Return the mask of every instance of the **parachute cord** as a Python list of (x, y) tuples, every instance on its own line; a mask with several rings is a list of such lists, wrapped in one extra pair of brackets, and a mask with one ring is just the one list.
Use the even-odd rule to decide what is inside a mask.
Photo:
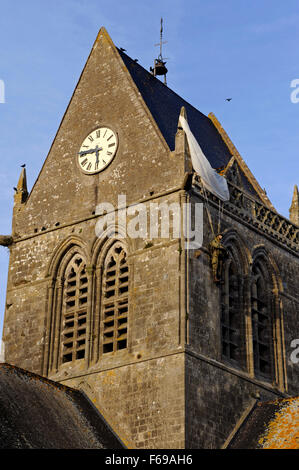
[(208, 218), (210, 224), (211, 230), (215, 239), (216, 236), (215, 233), (213, 226), (212, 220), (210, 212), (208, 205), (208, 199), (204, 185), (202, 184), (203, 191), (205, 199), (205, 207), (207, 212)]
[(223, 216), (224, 208), (224, 203), (225, 202), (221, 201), (221, 208), (220, 215), (219, 232), (217, 233), (220, 233), (221, 224)]
[(223, 211), (223, 202), (219, 199), (218, 216), (218, 233), (217, 231), (218, 235), (221, 231), (221, 222)]

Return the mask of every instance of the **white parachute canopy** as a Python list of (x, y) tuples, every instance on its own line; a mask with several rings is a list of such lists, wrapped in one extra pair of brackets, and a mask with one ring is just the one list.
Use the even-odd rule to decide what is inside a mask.
[(186, 134), (190, 152), (193, 167), (195, 171), (199, 174), (206, 189), (215, 195), (223, 201), (228, 201), (230, 197), (227, 182), (225, 178), (217, 173), (211, 166), (209, 162), (205, 156), (200, 146), (191, 131), (187, 121), (181, 114), (179, 120), (181, 125), (183, 129)]

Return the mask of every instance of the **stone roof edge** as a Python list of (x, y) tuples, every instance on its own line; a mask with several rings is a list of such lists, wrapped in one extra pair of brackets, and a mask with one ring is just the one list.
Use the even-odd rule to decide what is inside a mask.
[(75, 391), (72, 388), (58, 382), (56, 382), (52, 380), (40, 375), (19, 367), (9, 363), (3, 362), (4, 363), (0, 363), (0, 370), (3, 369), (8, 369), (12, 371), (14, 370), (16, 371), (20, 371), (23, 375), (27, 375), (29, 377), (38, 379), (45, 383), (61, 390), (63, 390), (67, 392), (71, 391)]
[(39, 178), (42, 173), (43, 169), (48, 158), (50, 154), (55, 141), (57, 137), (64, 120), (72, 101), (76, 91), (78, 87), (91, 55), (97, 43), (99, 35), (102, 29), (106, 29), (102, 27), (100, 30), (94, 43), (89, 54), (84, 66), (81, 72), (78, 80), (70, 98), (66, 108), (64, 112), (57, 130), (55, 134), (46, 157), (43, 162), (42, 166), (36, 179), (33, 185), (26, 201), (26, 205), (30, 198), (36, 185)]
[[(165, 139), (162, 132), (159, 127), (155, 119), (145, 101), (143, 97), (141, 92), (138, 87), (123, 60), (119, 52), (118, 53), (118, 48), (115, 46), (110, 37), (109, 36), (111, 43), (112, 43), (114, 48), (118, 55), (119, 59), (122, 63), (123, 69), (126, 73), (129, 80), (136, 94), (140, 100), (142, 104), (142, 106), (144, 110), (151, 122), (157, 134), (166, 150), (166, 151), (170, 152), (171, 150), (168, 145), (168, 144)], [(108, 35), (107, 31), (106, 34)]]
[(104, 422), (111, 432), (124, 448), (129, 449), (135, 449), (136, 447), (134, 443), (124, 434), (123, 430), (119, 430), (119, 425), (109, 416), (107, 414), (99, 404), (98, 408), (83, 390), (78, 390), (82, 398), (84, 398), (87, 403), (92, 407), (94, 411), (99, 417)]
[(97, 45), (98, 40), (102, 34), (110, 44), (113, 52), (118, 59), (123, 70), (126, 74), (129, 81), (136, 94), (140, 100), (143, 108), (145, 112), (150, 120), (163, 145), (169, 153), (170, 149), (157, 123), (145, 101), (133, 78), (124, 62), (118, 49), (111, 38), (105, 27), (101, 27), (91, 52), (90, 55), (93, 50)]
[(224, 129), (219, 121), (212, 112), (208, 114), (208, 118), (211, 120), (227, 147), (231, 155), (233, 156), (240, 166), (248, 180), (250, 182), (265, 205), (276, 212), (276, 210), (264, 191), (259, 184), (235, 146)]
[(170, 151), (169, 147), (164, 137), (143, 98), (129, 71), (125, 65), (117, 48), (113, 42), (106, 29), (102, 26), (99, 31), (88, 56), (72, 94), (61, 120), (57, 130), (51, 144), (50, 148), (44, 161), (40, 171), (33, 185), (26, 201), (27, 203), (42, 172), (59, 132), (72, 101), (88, 63), (92, 53), (97, 46), (100, 36), (103, 35), (110, 44), (112, 48), (113, 53), (117, 56), (121, 64), (123, 69), (126, 73), (129, 80), (136, 93), (141, 101), (143, 107), (145, 111), (152, 123), (163, 145), (167, 151)]
[(221, 449), (225, 449), (229, 448), (238, 433), (241, 429), (243, 425), (257, 408), (261, 408), (270, 405), (281, 405), (285, 403), (288, 403), (295, 400), (299, 401), (299, 396), (294, 397), (290, 397), (278, 398), (268, 401), (262, 401), (258, 398), (254, 399), (244, 412), (223, 445), (222, 445)]
[(233, 429), (224, 443), (221, 447), (221, 449), (227, 449), (231, 443), (242, 426), (247, 420), (256, 407), (258, 403), (258, 399), (254, 398), (250, 404), (245, 410), (237, 422)]
[(258, 403), (258, 406), (271, 405), (277, 405), (289, 402), (296, 401), (299, 403), (299, 396), (286, 396), (288, 397), (280, 398), (276, 398), (273, 400), (267, 401), (263, 401)]

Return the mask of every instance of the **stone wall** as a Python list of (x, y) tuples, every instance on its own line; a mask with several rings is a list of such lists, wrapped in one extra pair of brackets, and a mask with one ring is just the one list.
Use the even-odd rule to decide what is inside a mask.
[[(213, 237), (205, 208), (204, 231), (204, 243), (199, 255), (193, 251), (189, 253), (189, 328), (189, 338), (186, 355), (186, 392), (187, 414), (186, 419), (187, 447), (195, 447), (219, 448), (224, 442), (243, 413), (252, 401), (253, 397), (260, 393), (262, 400), (269, 400), (275, 397), (298, 395), (299, 389), (298, 364), (294, 364), (290, 358), (292, 352), (291, 341), (299, 337), (298, 324), (299, 307), (298, 287), (298, 276), (299, 258), (297, 253), (291, 251), (288, 247), (265, 235), (263, 231), (244, 221), (241, 217), (224, 210), (221, 220), (221, 230), (224, 235), (223, 244), (235, 243), (238, 247), (240, 262), (243, 272), (238, 281), (242, 286), (243, 297), (240, 312), (242, 319), (244, 340), (243, 363), (238, 367), (221, 355), (221, 327), (220, 323), (221, 311), (221, 285), (213, 283), (208, 246)], [(248, 336), (247, 327), (250, 322), (250, 290), (252, 258), (256, 250), (262, 250), (268, 254), (277, 286), (272, 295), (277, 297), (277, 307), (273, 313), (276, 332), (274, 339), (274, 370), (272, 383), (257, 377), (252, 366), (253, 360), (250, 344), (252, 338)], [(218, 208), (210, 201), (208, 206), (215, 228), (218, 223)], [(202, 203), (204, 199), (193, 194), (193, 203)]]
[(133, 360), (131, 364), (123, 365), (86, 376), (63, 381), (66, 385), (81, 389), (88, 395), (120, 438), (131, 448), (165, 448), (180, 449), (185, 447), (185, 433), (184, 354), (174, 354), (168, 356), (166, 355), (148, 360)]
[[(275, 274), (277, 303), (277, 332), (275, 381), (265, 383), (253, 375), (250, 347), (244, 348), (244, 364), (240, 370), (224, 362), (221, 356), (219, 287), (213, 284), (207, 248), (212, 236), (206, 213), (203, 224), (204, 241), (198, 257), (192, 249), (187, 255), (181, 238), (170, 237), (151, 240), (148, 233), (138, 239), (123, 238), (127, 247), (130, 278), (129, 286), (128, 341), (126, 349), (99, 356), (95, 351), (99, 338), (98, 328), (101, 269), (99, 262), (109, 242), (107, 228), (101, 238), (96, 237), (96, 206), (103, 201), (117, 206), (118, 194), (127, 195), (127, 204), (162, 202), (182, 204), (188, 196), (182, 185), (190, 165), (185, 135), (182, 130), (177, 131), (175, 152), (171, 152), (108, 35), (101, 29), (41, 172), (26, 203), (16, 201), (13, 221), (14, 241), (11, 246), (4, 330), (6, 361), (33, 372), (50, 376), (54, 380), (82, 389), (99, 408), (121, 438), (132, 446), (153, 448), (220, 447), (257, 391), (268, 397), (299, 393), (298, 366), (290, 362), (290, 342), (297, 336), (298, 312), (298, 256), (297, 229), (258, 202), (259, 207), (235, 189), (232, 199), (223, 214), (224, 243), (233, 235), (239, 243), (240, 262), (244, 268), (243, 286), (249, 286), (252, 255), (259, 248), (268, 253)], [(59, 331), (55, 314), (55, 293), (61, 288), (57, 274), (58, 264), (69, 249), (79, 250), (84, 256), (93, 288), (88, 300), (89, 317), (86, 358), (56, 366), (52, 356), (59, 347)], [(89, 133), (101, 125), (110, 126), (118, 133), (119, 145), (115, 158), (105, 170), (96, 175), (84, 175), (78, 168), (76, 157), (82, 142)], [(214, 227), (218, 221), (217, 203), (211, 197), (210, 204)], [(202, 193), (190, 190), (192, 202), (203, 202)], [(248, 323), (248, 305), (245, 301), (244, 324)], [(115, 239), (124, 232), (120, 223)], [(255, 215), (256, 209), (259, 213), (259, 221)]]

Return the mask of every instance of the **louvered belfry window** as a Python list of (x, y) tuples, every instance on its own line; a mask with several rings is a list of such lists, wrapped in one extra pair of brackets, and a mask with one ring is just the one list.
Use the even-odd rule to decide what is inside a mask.
[(116, 243), (109, 251), (106, 258), (103, 275), (103, 288), (101, 334), (102, 353), (104, 354), (121, 350), (127, 348), (128, 307), (128, 296), (129, 272), (126, 253), (122, 245)]
[(234, 261), (230, 258), (226, 264), (224, 269), (225, 273), (221, 291), (221, 325), (222, 347), (222, 355), (227, 359), (240, 365), (241, 361), (240, 332), (241, 326), (240, 295), (237, 270)]
[(88, 294), (88, 279), (86, 271), (86, 265), (81, 255), (76, 253), (69, 264), (65, 273), (65, 278), (63, 304), (62, 333), (62, 350), (61, 355), (63, 364), (69, 362), (79, 359), (85, 358), (86, 342), (87, 314)]
[(270, 379), (272, 374), (271, 354), (272, 352), (272, 326), (269, 303), (269, 297), (266, 278), (263, 271), (262, 266), (259, 262), (255, 262), (252, 272), (253, 276), (253, 280), (251, 290), (252, 329), (253, 338), (254, 368), (256, 373), (266, 378)]

